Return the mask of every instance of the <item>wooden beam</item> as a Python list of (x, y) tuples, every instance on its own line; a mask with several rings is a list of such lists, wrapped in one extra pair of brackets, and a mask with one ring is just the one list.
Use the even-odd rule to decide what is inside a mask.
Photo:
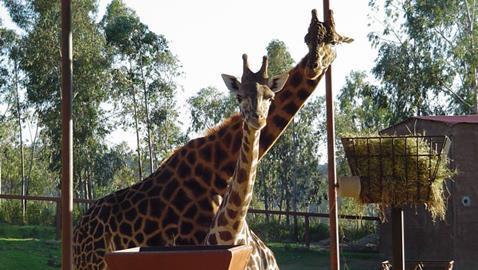
[[(335, 152), (335, 130), (334, 109), (334, 105), (332, 87), (332, 66), (330, 65), (327, 70), (325, 78), (326, 80), (326, 105), (327, 127), (327, 139), (328, 161), (328, 191), (329, 213), (330, 214), (329, 221), (330, 256), (330, 270), (340, 270), (340, 264), (339, 238), (338, 227), (337, 191), (336, 161)], [(330, 22), (331, 14), (329, 0), (323, 0), (323, 6), (324, 20), (326, 23)]]
[(72, 223), (73, 201), (73, 153), (72, 144), (73, 133), (72, 110), (72, 48), (71, 5), (71, 0), (61, 0), (61, 47), (62, 85), (61, 108), (62, 123), (61, 156), (61, 219), (62, 229), (61, 234), (62, 242), (62, 270), (71, 270), (73, 258), (72, 245), (72, 234), (73, 228)]

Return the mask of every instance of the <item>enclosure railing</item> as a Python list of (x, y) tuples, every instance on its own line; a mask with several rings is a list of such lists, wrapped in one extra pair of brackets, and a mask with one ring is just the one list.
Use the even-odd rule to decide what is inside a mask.
[[(329, 214), (327, 213), (302, 212), (290, 211), (270, 210), (258, 209), (249, 209), (247, 213), (252, 214), (275, 215), (281, 216), (302, 217), (304, 218), (304, 242), (307, 247), (310, 247), (311, 240), (310, 235), (310, 218), (329, 218)], [(26, 196), (11, 194), (0, 194), (0, 199), (13, 200), (40, 201), (48, 202), (52, 202), (56, 203), (56, 228), (57, 238), (60, 235), (61, 221), (60, 213), (61, 199), (60, 197), (44, 196)], [(358, 220), (373, 221), (377, 222), (381, 220), (377, 217), (373, 216), (347, 215), (338, 215), (339, 219)], [(96, 200), (74, 198), (73, 202), (77, 204), (92, 204), (96, 202)]]

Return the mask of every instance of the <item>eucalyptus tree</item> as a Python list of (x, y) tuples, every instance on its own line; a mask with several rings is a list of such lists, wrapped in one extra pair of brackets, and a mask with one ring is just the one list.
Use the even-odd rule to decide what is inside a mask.
[[(11, 114), (16, 120), (16, 126), (15, 131), (18, 131), (18, 139), (17, 139), (19, 147), (20, 163), (19, 167), (21, 180), (21, 195), (25, 196), (27, 193), (27, 180), (25, 174), (25, 157), (24, 150), (23, 127), (23, 104), (22, 95), (20, 92), (22, 76), (22, 73), (19, 66), (19, 62), (21, 58), (21, 49), (20, 38), (14, 31), (5, 29), (0, 29), (0, 37), (2, 41), (1, 46), (2, 67), (1, 76), (3, 77), (0, 86), (0, 91), (5, 97), (5, 101), (11, 104), (3, 104), (10, 107)], [(26, 215), (26, 200), (22, 200), (22, 215), (24, 222)]]
[(377, 48), (379, 53), (375, 66), (372, 71), (380, 83), (381, 92), (389, 95), (388, 104), (392, 113), (391, 121), (395, 122), (412, 115), (419, 115), (449, 113), (465, 114), (477, 113), (478, 77), (478, 58), (477, 54), (478, 22), (478, 2), (468, 0), (417, 1), (399, 0), (386, 1), (382, 3), (373, 0), (369, 2), (374, 17), (384, 17), (380, 22), (380, 31), (376, 31), (369, 34), (369, 38), (373, 46)]
[(478, 77), (477, 31), (478, 17), (478, 2), (468, 0), (416, 1), (400, 0), (376, 1), (369, 1), (371, 25), (374, 29), (368, 36), (372, 46), (378, 50), (378, 56), (371, 71), (375, 80), (368, 80), (364, 72), (352, 71), (338, 97), (339, 107), (338, 125), (343, 125), (343, 131), (362, 132), (376, 131), (415, 115), (444, 114), (464, 114), (477, 113)]
[[(60, 59), (60, 3), (43, 0), (32, 0), (28, 1), (3, 1), (14, 21), (22, 29), (22, 49), (23, 53), (19, 65), (25, 75), (24, 83), (27, 93), (27, 100), (38, 116), (38, 124), (41, 129), (40, 135), (45, 146), (43, 154), (49, 156), (50, 164), (49, 169), (59, 176), (60, 166), (60, 95), (61, 70)], [(92, 169), (99, 145), (103, 144), (104, 136), (109, 132), (108, 121), (104, 118), (105, 114), (101, 105), (107, 95), (105, 85), (108, 63), (105, 53), (105, 41), (95, 20), (97, 9), (97, 3), (93, 0), (80, 0), (73, 2), (73, 19), (74, 91), (73, 101), (74, 129), (74, 178), (77, 186), (76, 191), (88, 198), (94, 197), (92, 185), (95, 178), (95, 173)]]
[(221, 91), (214, 87), (209, 86), (201, 89), (193, 96), (188, 99), (188, 103), (190, 106), (191, 127), (188, 133), (195, 132), (193, 133), (203, 132), (209, 128), (213, 127), (234, 114), (237, 110), (237, 103), (234, 97)]
[[(175, 94), (177, 89), (175, 79), (180, 74), (178, 61), (169, 49), (168, 43), (164, 36), (154, 33), (144, 24), (140, 21), (139, 17), (120, 0), (113, 0), (109, 5), (101, 23), (103, 27), (110, 50), (110, 55), (113, 59), (114, 75), (112, 81), (114, 101), (124, 118), (121, 124), (125, 127), (129, 127), (133, 122), (136, 133), (138, 172), (138, 178), (143, 179), (143, 171), (141, 147), (144, 136), (148, 150), (149, 170), (150, 174), (155, 169), (155, 163), (163, 154), (157, 156), (155, 148), (160, 148), (171, 147), (168, 143), (174, 141), (179, 135), (179, 129), (176, 124), (177, 115), (176, 110)], [(156, 134), (161, 130), (166, 134)], [(165, 127), (171, 125), (170, 131)]]

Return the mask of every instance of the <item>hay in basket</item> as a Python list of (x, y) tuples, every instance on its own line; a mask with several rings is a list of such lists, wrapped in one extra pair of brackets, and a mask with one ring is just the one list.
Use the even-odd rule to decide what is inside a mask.
[(446, 136), (375, 136), (373, 137), (348, 137), (342, 138), (345, 153), (353, 175), (360, 176), (361, 191), (359, 199), (360, 203), (376, 203), (383, 207), (401, 207), (420, 204), (425, 204), (433, 219), (445, 219), (446, 207), (444, 195), (444, 182), (454, 176), (454, 172), (449, 169), (447, 154), (450, 142)]

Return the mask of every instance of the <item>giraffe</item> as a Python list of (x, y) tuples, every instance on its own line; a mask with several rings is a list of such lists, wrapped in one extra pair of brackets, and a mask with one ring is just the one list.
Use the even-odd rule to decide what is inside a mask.
[(248, 66), (247, 55), (243, 55), (243, 75), (240, 83), (235, 77), (228, 75), (222, 75), (230, 91), (237, 96), (240, 103), (240, 114), (243, 121), (242, 126), (242, 141), (239, 151), (239, 155), (232, 178), (219, 208), (211, 223), (211, 227), (205, 239), (205, 245), (233, 245), (244, 244), (252, 246), (253, 250), (246, 269), (279, 269), (273, 254), (257, 236), (253, 236), (246, 223), (246, 215), (252, 199), (259, 152), (259, 140), (261, 131), (264, 127), (271, 102), (277, 92), (281, 90), (289, 74), (285, 74), (269, 79), (267, 70), (268, 58), (264, 56), (261, 69), (256, 73), (251, 72)]
[[(138, 246), (202, 244), (233, 173), (238, 158), (242, 135), (242, 118), (238, 115), (234, 115), (201, 137), (192, 140), (174, 151), (159, 167), (155, 172), (140, 182), (99, 199), (84, 213), (75, 226), (73, 238), (74, 242), (73, 247), (75, 269), (106, 269), (104, 258), (106, 252)], [(350, 41), (338, 38), (326, 39), (325, 35), (336, 37), (335, 26), (332, 22), (319, 22), (314, 11), (306, 40), (309, 51), (306, 56), (289, 72), (289, 76), (282, 91), (277, 94), (269, 109), (266, 128), (262, 129), (259, 141), (259, 158), (260, 160), (288, 125), (290, 121), (314, 90), (328, 67), (336, 57), (334, 49), (335, 44)], [(326, 30), (318, 32), (318, 28)]]

